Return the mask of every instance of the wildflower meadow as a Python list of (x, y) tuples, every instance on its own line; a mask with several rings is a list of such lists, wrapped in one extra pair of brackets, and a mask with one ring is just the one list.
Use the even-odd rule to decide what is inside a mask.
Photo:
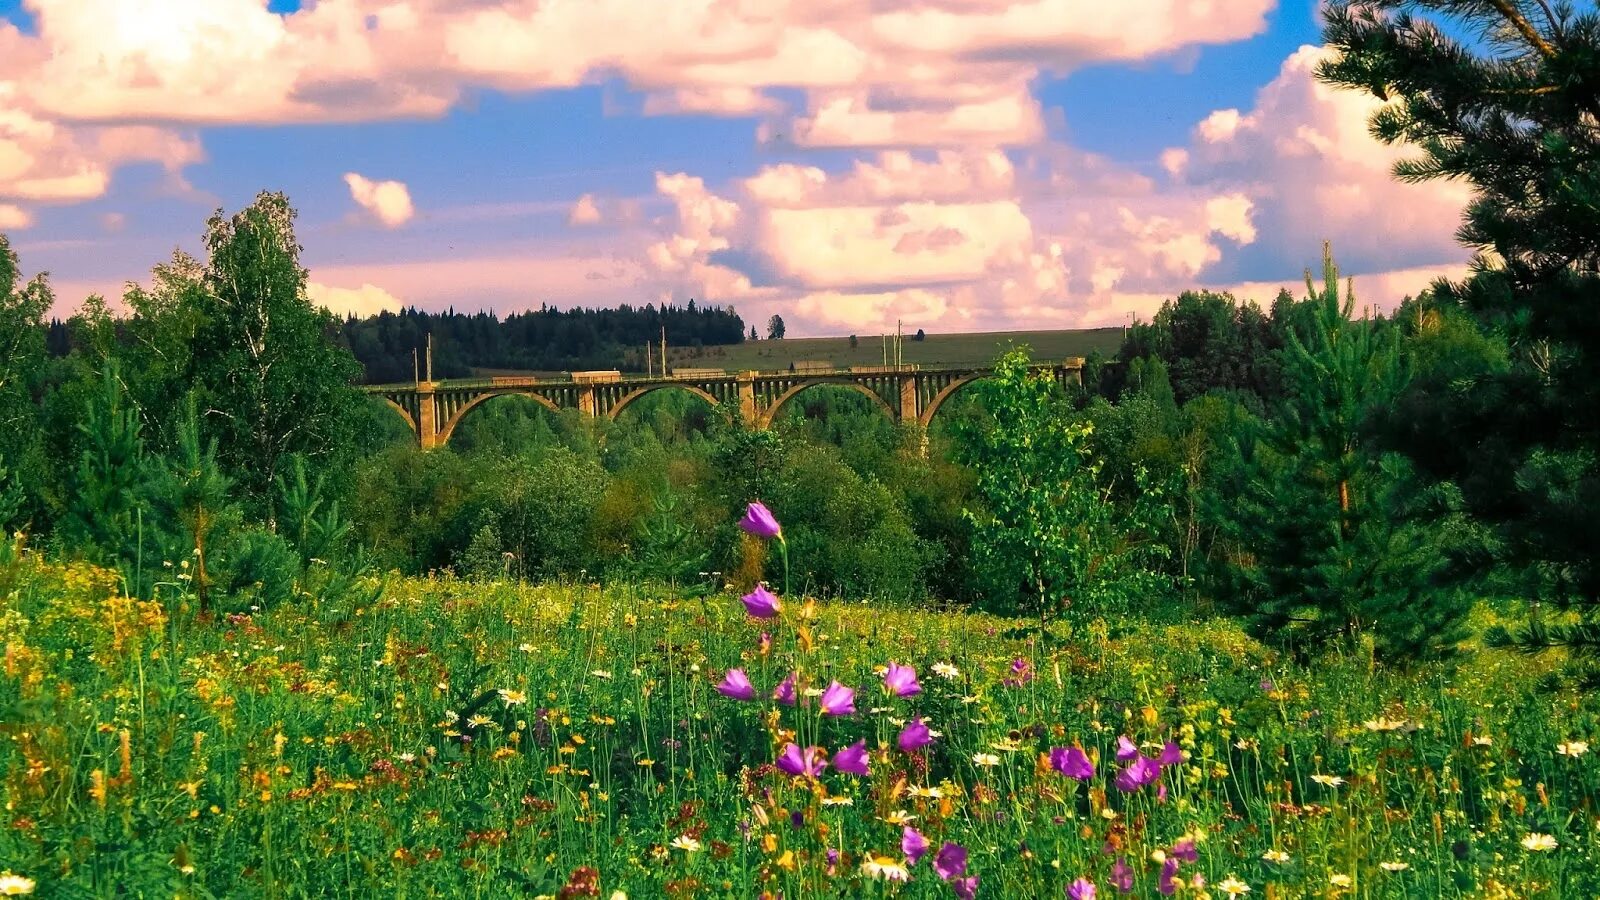
[[(1014, 897), (1581, 897), (1600, 893), (1595, 717), (1574, 692), (1535, 690), (1550, 663), (1497, 650), (1400, 672), (1355, 653), (1298, 668), (1224, 620), (1177, 625), (1095, 623), (1031, 631), (1022, 622), (979, 614), (876, 607), (787, 596), (778, 583), (746, 593), (690, 597), (647, 585), (471, 583), (450, 578), (373, 580), (363, 591), (260, 611), (201, 618), (178, 576), (163, 601), (130, 600), (112, 570), (52, 563), (14, 547), (0, 575), (0, 624), (6, 637), (0, 693), (0, 766), (6, 822), (0, 837), (0, 893), (47, 896)], [(759, 506), (740, 525), (781, 549), (782, 527)]]

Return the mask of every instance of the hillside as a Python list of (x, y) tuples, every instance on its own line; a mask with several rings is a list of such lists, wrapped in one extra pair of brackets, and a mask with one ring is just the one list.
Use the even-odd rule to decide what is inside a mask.
[[(1027, 345), (1037, 360), (1087, 356), (1096, 349), (1106, 355), (1114, 354), (1122, 342), (1123, 328), (1115, 327), (1102, 329), (948, 334), (930, 334), (921, 342), (905, 337), (902, 356), (905, 363), (926, 366), (958, 366), (987, 364), (1010, 345)], [(885, 347), (881, 336), (861, 336), (853, 349), (847, 336), (750, 341), (741, 344), (700, 347), (669, 347), (669, 358), (675, 367), (719, 368), (731, 371), (750, 370), (772, 371), (786, 369), (795, 361), (825, 361), (841, 367), (853, 365), (878, 365), (884, 361)], [(518, 370), (475, 368), (473, 373), (480, 376), (522, 374)], [(629, 368), (644, 371), (642, 351), (629, 354)]]

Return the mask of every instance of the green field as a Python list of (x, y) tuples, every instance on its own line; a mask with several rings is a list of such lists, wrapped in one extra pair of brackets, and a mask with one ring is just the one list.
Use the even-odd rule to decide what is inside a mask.
[[(1594, 813), (1600, 778), (1587, 748), (1597, 724), (1572, 693), (1540, 693), (1534, 686), (1549, 664), (1485, 650), (1459, 668), (1376, 669), (1360, 654), (1297, 668), (1224, 622), (1091, 624), (1041, 638), (1012, 632), (1019, 622), (966, 613), (789, 601), (775, 620), (750, 619), (733, 593), (695, 598), (665, 587), (515, 584), (393, 578), (271, 609), (197, 616), (180, 573), (153, 603), (123, 598), (115, 572), (27, 556), (0, 566), (0, 621), (7, 645), (0, 677), (0, 871), (36, 884), (39, 896), (318, 897), (1058, 897), (1079, 878), (1113, 898), (1120, 881), (1138, 897), (1155, 897), (1164, 867), (1191, 900), (1251, 889), (1251, 897), (1592, 898), (1600, 888)], [(821, 771), (794, 775), (775, 765), (790, 745), (820, 748)], [(832, 682), (855, 688), (853, 714), (818, 715)], [(890, 694), (882, 666), (914, 666), (921, 692)], [(731, 668), (748, 673), (756, 699), (732, 699), (716, 689)], [(767, 699), (786, 674), (795, 672), (798, 707)], [(932, 743), (906, 750), (900, 742), (920, 721)], [(863, 753), (852, 766), (836, 754), (854, 745)], [(1141, 758), (1118, 761), (1124, 736)], [(1142, 765), (1142, 784), (1121, 783)]]
[[(1008, 347), (1026, 345), (1036, 360), (1045, 361), (1087, 356), (1097, 350), (1108, 357), (1119, 349), (1125, 330), (1119, 327), (1101, 329), (947, 334), (928, 334), (922, 342), (903, 336), (901, 358), (904, 363), (930, 367), (985, 366)], [(793, 338), (751, 341), (736, 345), (695, 348), (669, 346), (669, 357), (673, 367), (721, 369), (732, 372), (749, 370), (784, 371), (794, 362), (825, 362), (840, 368), (862, 365), (881, 365), (893, 351), (891, 335), (887, 349), (882, 335), (861, 335), (852, 349), (849, 337)], [(529, 373), (521, 370), (476, 368), (475, 377), (534, 375), (561, 377), (565, 372)], [(630, 367), (642, 373), (645, 369), (642, 347), (630, 356)]]
[[(1122, 341), (1123, 328), (1089, 330), (932, 334), (919, 342), (906, 335), (902, 342), (902, 361), (928, 367), (987, 365), (1011, 345), (1028, 345), (1035, 359), (1043, 361), (1086, 356), (1096, 350), (1108, 355), (1115, 353)], [(674, 366), (772, 371), (786, 369), (796, 361), (827, 362), (839, 367), (884, 364), (885, 343), (880, 335), (859, 335), (856, 348), (852, 348), (848, 337), (801, 338), (749, 341), (739, 345), (702, 348), (669, 348), (669, 356)], [(888, 353), (893, 355), (892, 334)]]

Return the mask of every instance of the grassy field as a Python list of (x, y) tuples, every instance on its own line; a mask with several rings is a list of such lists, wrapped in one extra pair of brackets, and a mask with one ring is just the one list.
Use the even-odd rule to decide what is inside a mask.
[[(391, 579), (344, 597), (314, 596), (282, 608), (195, 615), (180, 566), (160, 604), (122, 598), (114, 573), (28, 556), (0, 565), (0, 802), (0, 885), (34, 886), (39, 896), (317, 897), (778, 897), (851, 896), (1060, 898), (1076, 882), (1097, 884), (1100, 897), (1156, 897), (1163, 882), (1184, 898), (1263, 897), (1593, 897), (1600, 889), (1595, 813), (1600, 777), (1584, 744), (1598, 737), (1593, 705), (1576, 694), (1535, 692), (1541, 662), (1481, 651), (1460, 667), (1385, 673), (1358, 656), (1297, 668), (1223, 623), (1086, 625), (1045, 640), (1013, 634), (1016, 623), (974, 614), (788, 602), (775, 619), (751, 619), (734, 595), (689, 599), (669, 589)], [(883, 674), (887, 664), (914, 667), (919, 690)], [(767, 699), (791, 673), (797, 706)], [(856, 689), (849, 712), (835, 683)]]
[[(902, 359), (907, 363), (928, 366), (988, 365), (1009, 345), (1028, 345), (1036, 359), (1047, 360), (1086, 356), (1096, 349), (1109, 356), (1119, 348), (1124, 330), (1120, 328), (1088, 330), (927, 335), (923, 341), (914, 341), (909, 334), (903, 340)], [(854, 349), (848, 337), (796, 338), (773, 341), (750, 341), (734, 346), (705, 348), (697, 353), (693, 348), (669, 348), (669, 356), (675, 366), (724, 368), (731, 370), (781, 370), (798, 361), (825, 361), (841, 367), (856, 365), (881, 365), (884, 361), (884, 344), (879, 335), (860, 335)]]
[[(1034, 358), (1041, 361), (1087, 356), (1096, 349), (1109, 357), (1121, 346), (1123, 328), (1100, 329), (927, 335), (923, 341), (913, 341), (910, 335), (904, 337), (901, 357), (905, 363), (928, 367), (989, 365), (1004, 350), (1014, 345), (1028, 345)], [(732, 372), (747, 370), (780, 371), (799, 361), (826, 362), (838, 367), (884, 364), (885, 344), (879, 335), (862, 335), (853, 349), (849, 337), (796, 338), (773, 341), (748, 341), (739, 345), (692, 348), (669, 347), (669, 357), (674, 367), (723, 369)], [(566, 373), (479, 368), (473, 371), (477, 377), (527, 375), (559, 377)], [(645, 369), (641, 347), (632, 367), (642, 373)]]

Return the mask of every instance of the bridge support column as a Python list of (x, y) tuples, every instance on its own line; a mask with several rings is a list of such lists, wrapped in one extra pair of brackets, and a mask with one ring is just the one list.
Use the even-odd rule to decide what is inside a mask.
[(917, 375), (913, 374), (901, 374), (899, 378), (899, 424), (917, 424), (920, 420), (920, 411), (918, 407)]
[(1063, 381), (1081, 387), (1083, 383), (1083, 371), (1086, 360), (1082, 357), (1068, 357), (1063, 364)]
[(737, 390), (740, 414), (746, 428), (760, 428), (761, 424), (757, 414), (755, 387), (756, 371), (743, 371), (736, 376)]
[(586, 417), (595, 418), (598, 414), (596, 391), (595, 387), (591, 385), (585, 385), (578, 390), (578, 406), (581, 413)]
[(424, 450), (434, 449), (438, 444), (438, 435), (434, 386), (431, 382), (417, 384), (416, 390), (418, 414), (416, 424), (418, 429), (420, 447)]

